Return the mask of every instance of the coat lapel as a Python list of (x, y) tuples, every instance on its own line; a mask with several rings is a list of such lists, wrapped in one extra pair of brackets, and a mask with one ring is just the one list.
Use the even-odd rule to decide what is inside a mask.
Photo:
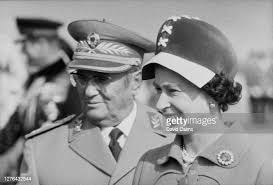
[(71, 124), (69, 126), (69, 136), (68, 140), (70, 148), (77, 154), (102, 171), (111, 176), (114, 170), (115, 170), (116, 162), (111, 153), (109, 149), (106, 145), (100, 133), (100, 131), (98, 127), (92, 126), (89, 128), (85, 130), (81, 130), (77, 129), (77, 120), (76, 120)]
[[(201, 160), (198, 171), (199, 171), (199, 175), (206, 176), (218, 181), (219, 184), (229, 181), (230, 176), (227, 174), (230, 174), (230, 169), (234, 168), (239, 165), (242, 159), (248, 151), (250, 147), (250, 144), (248, 134), (244, 133), (239, 123), (234, 123), (222, 136), (213, 143), (199, 155)], [(220, 163), (217, 155), (222, 151), (229, 151), (233, 156), (233, 162), (226, 166)]]
[(166, 140), (166, 135), (162, 134), (161, 135), (155, 132), (153, 132), (149, 123), (149, 119), (147, 115), (147, 112), (145, 107), (139, 104), (137, 104), (137, 113), (136, 118), (126, 142), (124, 147), (120, 155), (119, 160), (117, 164), (116, 169), (111, 179), (110, 184), (111, 185), (115, 184), (118, 181), (125, 175), (135, 168), (141, 156), (147, 151), (152, 148), (158, 147), (158, 146), (162, 145), (164, 140)]

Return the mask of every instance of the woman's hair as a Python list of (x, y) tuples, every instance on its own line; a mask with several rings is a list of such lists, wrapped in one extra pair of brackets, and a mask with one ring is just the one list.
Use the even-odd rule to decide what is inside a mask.
[(228, 110), (228, 105), (232, 105), (238, 103), (241, 98), (241, 95), (242, 87), (240, 83), (234, 82), (225, 77), (225, 75), (221, 73), (222, 74), (216, 74), (207, 84), (202, 87), (202, 89), (218, 103), (220, 109), (224, 112)]

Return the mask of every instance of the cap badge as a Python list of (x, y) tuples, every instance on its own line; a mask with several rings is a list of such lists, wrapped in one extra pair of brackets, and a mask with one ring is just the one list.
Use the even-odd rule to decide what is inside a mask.
[(97, 48), (95, 47), (99, 44), (100, 38), (100, 36), (99, 35), (95, 33), (92, 33), (88, 35), (87, 38), (87, 42), (91, 49), (92, 47), (92, 49)]
[(167, 38), (163, 38), (161, 36), (158, 42), (158, 46), (161, 46), (166, 47), (167, 46), (167, 42), (170, 40)]
[(169, 25), (170, 26), (164, 25), (162, 29), (161, 33), (165, 32), (169, 34), (173, 34), (172, 33), (173, 26)]
[(224, 150), (220, 151), (217, 155), (217, 160), (221, 165), (226, 166), (227, 166), (233, 163), (234, 161), (234, 156), (232, 152), (227, 150)]
[[(168, 38), (172, 33), (173, 27), (174, 26), (170, 25), (170, 21), (169, 23), (164, 24), (161, 30), (160, 34), (161, 36), (158, 41), (157, 45), (160, 46), (166, 47), (169, 40)], [(169, 20), (178, 21), (176, 20), (181, 18), (179, 17), (175, 17), (175, 16), (168, 19)]]

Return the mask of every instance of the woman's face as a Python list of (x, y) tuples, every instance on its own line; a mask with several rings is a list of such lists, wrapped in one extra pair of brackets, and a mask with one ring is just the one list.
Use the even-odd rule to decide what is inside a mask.
[[(178, 74), (166, 68), (161, 66), (157, 66), (155, 70), (155, 77), (154, 86), (156, 90), (157, 94), (157, 102), (156, 107), (166, 118), (175, 117), (180, 117), (185, 118), (188, 116), (194, 117), (198, 117), (202, 114), (210, 112), (207, 99), (203, 91), (193, 84)], [(196, 125), (190, 125), (194, 127), (194, 132), (196, 129)], [(186, 134), (187, 132), (181, 133)]]

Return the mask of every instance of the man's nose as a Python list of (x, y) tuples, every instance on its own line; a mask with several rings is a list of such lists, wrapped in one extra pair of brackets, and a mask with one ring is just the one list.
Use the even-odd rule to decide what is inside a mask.
[(92, 80), (90, 80), (87, 84), (85, 88), (85, 95), (86, 97), (90, 97), (90, 98), (99, 94), (98, 88), (97, 85), (92, 82)]
[(164, 113), (165, 110), (170, 107), (170, 104), (168, 96), (164, 93), (161, 93), (158, 99), (156, 106), (157, 110), (161, 112), (162, 113)]

